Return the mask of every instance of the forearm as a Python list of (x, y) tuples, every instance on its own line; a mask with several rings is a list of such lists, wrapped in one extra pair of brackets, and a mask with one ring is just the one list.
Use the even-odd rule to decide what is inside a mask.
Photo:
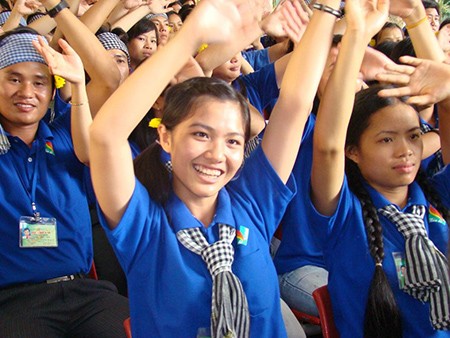
[(23, 17), (18, 11), (16, 7), (15, 6), (12, 10), (10, 15), (3, 26), (2, 27), (3, 31), (6, 32), (10, 30), (12, 30), (19, 26), (20, 22), (20, 21)]
[(83, 22), (90, 31), (94, 33), (103, 25), (109, 15), (120, 1), (121, 0), (99, 0), (79, 19)]
[(72, 95), (71, 104), (72, 104), (71, 111), (71, 132), (75, 154), (80, 161), (88, 165), (89, 161), (89, 128), (92, 122), (88, 99), (84, 82), (79, 84), (71, 84)]
[(446, 58), (433, 31), (427, 19), (425, 8), (421, 5), (416, 7), (408, 17), (403, 18), (410, 37), (417, 57), (441, 62)]
[(443, 161), (445, 165), (450, 164), (450, 99), (446, 99), (438, 104), (439, 112), (439, 132), (441, 145), (442, 155)]
[(113, 29), (114, 28), (119, 27), (123, 29), (124, 31), (128, 31), (131, 27), (145, 16), (151, 13), (151, 12), (148, 6), (142, 6), (128, 13), (124, 16), (112, 24), (111, 28)]

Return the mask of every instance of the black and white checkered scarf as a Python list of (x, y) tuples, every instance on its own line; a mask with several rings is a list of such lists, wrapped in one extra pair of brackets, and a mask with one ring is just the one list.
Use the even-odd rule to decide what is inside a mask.
[(405, 257), (406, 267), (404, 291), (422, 302), (430, 302), (430, 314), (432, 326), (438, 330), (450, 330), (450, 291), (448, 262), (446, 258), (434, 245), (428, 237), (423, 220), (426, 210), (424, 205), (413, 205), (411, 209), (411, 213), (404, 213), (398, 210), (396, 206), (389, 205), (377, 211), (396, 225), (399, 231), (405, 239)]
[(240, 281), (236, 275), (232, 272), (231, 268), (234, 258), (234, 249), (231, 243), (235, 236), (235, 229), (225, 224), (219, 224), (219, 240), (210, 245), (205, 238), (199, 228), (190, 228), (181, 230), (177, 232), (177, 238), (187, 249), (201, 256), (208, 268), (213, 280), (212, 295), (211, 326), (211, 336), (216, 338), (249, 337), (249, 331), (250, 321), (247, 300)]

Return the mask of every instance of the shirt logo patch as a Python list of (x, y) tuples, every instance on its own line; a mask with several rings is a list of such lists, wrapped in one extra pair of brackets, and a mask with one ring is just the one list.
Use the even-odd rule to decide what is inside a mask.
[(435, 209), (431, 204), (429, 207), (429, 214), (428, 218), (429, 222), (437, 222), (445, 225), (446, 223), (442, 216), (437, 209)]
[(51, 155), (55, 155), (52, 143), (49, 141), (48, 140), (45, 144), (45, 152), (51, 154)]
[(239, 226), (239, 228), (236, 232), (237, 242), (237, 244), (246, 245), (247, 245), (249, 233), (249, 229), (248, 228), (243, 226)]

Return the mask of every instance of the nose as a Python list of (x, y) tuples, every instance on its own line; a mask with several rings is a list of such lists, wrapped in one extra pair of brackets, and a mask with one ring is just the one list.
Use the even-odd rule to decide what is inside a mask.
[(400, 141), (399, 140), (397, 152), (398, 150), (398, 155), (401, 157), (408, 157), (412, 155), (413, 153), (413, 151), (409, 139), (403, 138)]
[(212, 142), (211, 142), (209, 147), (205, 155), (205, 157), (213, 161), (214, 162), (222, 162), (225, 158), (225, 147), (224, 143), (217, 140)]
[(18, 95), (19, 95), (22, 97), (28, 98), (32, 97), (34, 91), (33, 86), (33, 84), (27, 81), (23, 81), (25, 82), (22, 82), (20, 87), (18, 91)]

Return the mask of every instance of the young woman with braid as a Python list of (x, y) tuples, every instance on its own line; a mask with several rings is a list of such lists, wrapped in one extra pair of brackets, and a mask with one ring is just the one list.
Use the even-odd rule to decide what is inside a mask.
[[(448, 227), (445, 221), (446, 209), (450, 204), (449, 167), (428, 181), (434, 187), (439, 187), (440, 202), (435, 193), (430, 193), (418, 174), (423, 149), (418, 113), (402, 99), (378, 96), (381, 87), (373, 87), (359, 92), (354, 101), (354, 86), (365, 47), (373, 32), (372, 27), (384, 16), (375, 12), (364, 19), (363, 13), (377, 4), (368, 2), (365, 7), (357, 6), (358, 0), (346, 1), (347, 30), (343, 38), (340, 53), (320, 105), (314, 133), (313, 160), (311, 175), (311, 203), (307, 209), (309, 221), (316, 225), (316, 235), (324, 244), (324, 258), (329, 275), (328, 286), (332, 302), (335, 322), (341, 337), (450, 337), (449, 293), (448, 264), (444, 255), (447, 249)], [(388, 4), (378, 2), (378, 9)]]

